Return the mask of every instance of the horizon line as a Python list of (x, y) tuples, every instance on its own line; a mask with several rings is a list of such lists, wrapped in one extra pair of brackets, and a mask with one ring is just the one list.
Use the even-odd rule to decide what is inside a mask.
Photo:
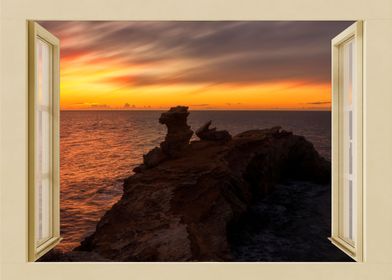
[[(326, 112), (330, 112), (333, 110), (329, 109), (189, 109), (189, 111), (293, 111), (298, 112), (296, 111)], [(92, 111), (107, 111), (105, 112), (112, 111), (161, 111), (165, 111), (170, 109), (171, 108), (161, 109), (150, 109), (144, 108), (142, 109), (60, 109), (60, 111), (87, 111), (85, 112)]]

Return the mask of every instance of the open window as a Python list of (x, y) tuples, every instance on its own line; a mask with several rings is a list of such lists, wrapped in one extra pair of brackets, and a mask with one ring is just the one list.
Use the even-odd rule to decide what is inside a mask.
[[(29, 173), (29, 261), (35, 261), (58, 244), (60, 240), (59, 207), (60, 182), (59, 177), (59, 66), (59, 40), (36, 22), (30, 22), (29, 31)], [(357, 261), (363, 260), (362, 199), (362, 62), (362, 22), (357, 22), (352, 25), (332, 40), (332, 87), (333, 91), (332, 106), (332, 228), (331, 242)], [(111, 72), (109, 78), (104, 76), (101, 80), (123, 86), (124, 77), (120, 76), (115, 78)], [(344, 257), (348, 258), (329, 243), (323, 234), (323, 241)], [(130, 105), (126, 103), (122, 109), (129, 109)], [(63, 115), (62, 121), (67, 120), (66, 115)], [(321, 101), (308, 104), (326, 103)], [(330, 231), (328, 223), (326, 234)], [(331, 128), (328, 121), (328, 126), (323, 130)], [(331, 174), (328, 169), (327, 179)], [(67, 239), (65, 231), (62, 235)], [(91, 102), (93, 109), (96, 104)], [(329, 199), (329, 185), (327, 195)], [(325, 117), (330, 120), (329, 114)], [(329, 42), (330, 36), (325, 42)]]
[(38, 24), (34, 22), (29, 22), (29, 235), (29, 260), (34, 261), (51, 249), (60, 241), (59, 218), (59, 98), (59, 40)]
[(332, 166), (332, 234), (331, 241), (337, 246), (357, 261), (363, 261), (363, 223), (362, 150), (362, 64), (362, 22), (356, 22), (337, 36), (332, 41)]

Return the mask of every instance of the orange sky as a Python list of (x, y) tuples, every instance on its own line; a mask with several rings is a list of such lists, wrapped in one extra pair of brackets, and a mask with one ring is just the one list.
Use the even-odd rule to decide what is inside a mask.
[[(287, 80), (263, 83), (239, 84), (182, 84), (173, 83), (132, 87), (130, 77), (123, 81), (120, 77), (124, 74), (132, 76), (132, 72), (161, 70), (166, 71), (171, 71), (171, 67), (176, 70), (176, 65), (157, 66), (153, 65), (124, 65), (108, 60), (103, 63), (99, 60), (95, 63), (84, 64), (77, 58), (64, 58), (61, 65), (61, 109), (68, 109), (157, 109), (167, 108), (179, 104), (184, 104), (194, 109), (330, 109), (330, 83), (318, 83), (310, 84), (303, 80), (291, 81)], [(320, 101), (326, 102), (321, 104), (308, 104)]]
[[(246, 110), (330, 110), (329, 41), (334, 34), (345, 27), (347, 23), (331, 24), (330, 28), (324, 23), (319, 25), (320, 32), (311, 24), (297, 26), (291, 22), (286, 22), (285, 25), (268, 22), (263, 24), (234, 22), (229, 23), (155, 22), (151, 23), (117, 22), (40, 22), (48, 29), (61, 39), (61, 110), (120, 109), (165, 109), (177, 105), (186, 105), (195, 110), (221, 109)], [(285, 27), (286, 33), (275, 33)], [(269, 29), (276, 37), (267, 34)]]

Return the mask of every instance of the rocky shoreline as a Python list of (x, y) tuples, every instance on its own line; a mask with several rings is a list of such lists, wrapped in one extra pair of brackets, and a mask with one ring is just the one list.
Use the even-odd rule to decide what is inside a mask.
[[(295, 135), (278, 127), (246, 131), (232, 137), (228, 132), (210, 128), (211, 122), (205, 124), (195, 133), (201, 140), (189, 142), (194, 133), (187, 124), (188, 108), (179, 106), (161, 114), (160, 123), (166, 125), (168, 129), (165, 141), (145, 155), (143, 164), (134, 169), (135, 174), (125, 180), (121, 199), (101, 218), (94, 233), (81, 242), (80, 246), (70, 253), (53, 252), (43, 258), (43, 261), (213, 261), (236, 261), (242, 258), (237, 245), (241, 243), (241, 228), (255, 203), (271, 195), (279, 183), (295, 180), (327, 185), (330, 181), (330, 163), (320, 156), (311, 143), (301, 136)], [(263, 221), (254, 221), (263, 227)]]
[(260, 262), (353, 262), (351, 258), (337, 248), (327, 239), (330, 235), (331, 229), (331, 191), (330, 184), (318, 184), (301, 181), (291, 181), (278, 184), (273, 192), (253, 203), (237, 225), (235, 229), (231, 230), (229, 238), (235, 261)]

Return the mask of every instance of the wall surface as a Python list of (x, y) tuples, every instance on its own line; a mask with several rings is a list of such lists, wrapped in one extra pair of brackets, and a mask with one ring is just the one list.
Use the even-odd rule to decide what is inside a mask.
[[(392, 280), (392, 274), (392, 115), (392, 0), (241, 0), (145, 0), (141, 1), (99, 0), (1, 0), (0, 50), (1, 54), (0, 107), (1, 136), (0, 140), (1, 224), (0, 279), (74, 279), (117, 279), (121, 277), (131, 279), (336, 279), (363, 279)], [(27, 146), (28, 142), (27, 111), (27, 19), (42, 20), (364, 20), (364, 99), (364, 149), (365, 227), (365, 263), (180, 263), (100, 263), (27, 263)]]

